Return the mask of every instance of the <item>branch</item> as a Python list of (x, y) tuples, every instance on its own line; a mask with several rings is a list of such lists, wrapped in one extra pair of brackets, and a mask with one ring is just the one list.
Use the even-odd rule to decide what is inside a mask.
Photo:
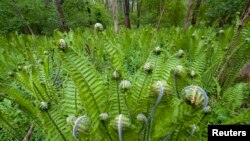
[(26, 135), (23, 140), (24, 141), (29, 141), (30, 138), (32, 134), (34, 127), (34, 125), (32, 124), (29, 129)]

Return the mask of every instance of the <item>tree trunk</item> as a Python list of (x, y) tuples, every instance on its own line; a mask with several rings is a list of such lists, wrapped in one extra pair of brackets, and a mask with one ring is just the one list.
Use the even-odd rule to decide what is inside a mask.
[(114, 28), (115, 34), (117, 34), (119, 30), (118, 23), (118, 12), (117, 5), (118, 7), (117, 2), (117, 0), (113, 0), (112, 3), (112, 10), (114, 22)]
[(56, 0), (55, 3), (56, 3), (56, 7), (60, 17), (62, 29), (64, 32), (68, 32), (69, 30), (69, 28), (66, 22), (63, 9), (61, 4), (61, 0)]
[(109, 0), (105, 0), (105, 6), (109, 11)]
[(141, 27), (140, 26), (140, 22), (141, 10), (141, 6), (140, 8), (141, 4), (141, 1), (139, 0), (137, 0), (137, 28)]
[(120, 11), (124, 11), (124, 3), (123, 5), (124, 0), (117, 0), (117, 6)]
[(124, 0), (124, 16), (125, 14), (124, 23), (125, 27), (130, 28), (131, 28), (130, 19), (130, 15), (129, 4), (129, 0)]
[(248, 0), (246, 7), (244, 11), (241, 16), (239, 25), (238, 30), (242, 30), (241, 29), (244, 25), (246, 23), (248, 16), (249, 18), (250, 12), (250, 0)]
[(186, 17), (185, 15), (184, 29), (185, 31), (186, 29), (189, 25), (190, 18), (190, 14), (193, 6), (193, 0), (189, 0), (189, 1)]
[(191, 21), (193, 26), (195, 26), (197, 21), (197, 18), (199, 10), (201, 4), (201, 0), (197, 0), (197, 2), (196, 2), (194, 10), (192, 16), (192, 20)]
[(131, 8), (131, 12), (133, 12), (134, 8), (134, 0), (132, 0)]

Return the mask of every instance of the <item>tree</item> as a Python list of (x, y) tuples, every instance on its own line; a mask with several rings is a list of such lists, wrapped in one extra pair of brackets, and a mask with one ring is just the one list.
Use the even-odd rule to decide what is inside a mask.
[(225, 25), (232, 24), (234, 24), (235, 18), (236, 13), (239, 12), (241, 13), (244, 10), (247, 0), (206, 0), (206, 2), (204, 2), (205, 10), (205, 19), (209, 26), (210, 25), (217, 26), (221, 27)]
[(135, 11), (134, 10), (134, 8), (135, 0), (132, 0), (131, 8), (131, 12)]
[(60, 17), (62, 29), (64, 32), (68, 32), (69, 31), (69, 27), (68, 26), (65, 18), (63, 9), (61, 3), (62, 5), (62, 1), (60, 0), (56, 0), (55, 3), (56, 3), (56, 7)]
[(240, 30), (243, 25), (244, 27), (245, 22), (246, 23), (248, 16), (249, 18), (250, 12), (250, 0), (248, 0), (247, 4), (244, 11), (241, 16), (238, 30)]
[(193, 5), (193, 0), (189, 0), (189, 2), (187, 12), (185, 18), (184, 27), (184, 31), (189, 25), (190, 19), (190, 15)]
[(141, 1), (139, 0), (137, 0), (137, 9), (136, 7), (137, 15), (137, 22), (136, 25), (137, 23), (137, 28), (139, 28), (140, 24), (141, 8)]
[(117, 4), (117, 0), (113, 0), (112, 3), (112, 10), (114, 22), (114, 30), (117, 35), (119, 29), (118, 24), (118, 13)]
[(124, 19), (124, 23), (125, 27), (130, 28), (131, 28), (130, 19), (130, 15), (129, 4), (129, 0), (124, 0), (124, 17), (125, 15)]
[(196, 24), (198, 14), (201, 3), (201, 0), (197, 0), (195, 4), (192, 16), (191, 22), (194, 27)]

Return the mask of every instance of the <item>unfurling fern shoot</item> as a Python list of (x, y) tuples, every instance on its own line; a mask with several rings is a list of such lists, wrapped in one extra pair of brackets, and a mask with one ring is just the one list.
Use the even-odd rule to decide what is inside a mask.
[(59, 45), (58, 46), (60, 50), (65, 51), (67, 48), (68, 47), (66, 41), (64, 39), (60, 39), (59, 41)]
[(153, 68), (153, 65), (150, 63), (146, 63), (143, 68), (144, 68), (144, 70), (148, 73), (152, 72)]
[[(158, 107), (159, 104), (164, 94), (164, 90), (168, 89), (167, 84), (163, 81), (157, 81), (155, 85), (154, 83), (154, 87), (156, 88), (152, 88), (159, 92), (158, 95), (158, 97), (156, 101), (154, 106), (152, 107), (149, 118), (148, 133), (146, 135), (148, 140), (150, 139), (151, 129), (152, 129), (153, 117), (157, 107)], [(158, 89), (158, 90), (155, 89), (159, 88)]]
[(103, 31), (103, 25), (100, 23), (96, 23), (94, 26), (94, 28), (95, 30), (101, 32), (99, 31)]
[(118, 79), (120, 76), (118, 72), (119, 71), (114, 71), (112, 74), (112, 78), (114, 79)]
[(48, 110), (48, 103), (44, 101), (42, 101), (40, 107), (40, 109), (44, 110)]
[(193, 70), (191, 70), (189, 74), (191, 78), (195, 77), (196, 75), (195, 71)]
[(75, 138), (79, 138), (77, 137), (81, 134), (88, 134), (90, 129), (90, 122), (89, 118), (85, 115), (78, 117), (75, 122), (73, 129), (73, 135)]
[(154, 51), (156, 55), (159, 55), (162, 51), (161, 46), (160, 48), (159, 46), (155, 48)]
[(120, 88), (125, 91), (130, 89), (131, 88), (131, 84), (130, 81), (126, 80), (122, 80), (120, 84)]
[(147, 117), (143, 114), (138, 114), (137, 116), (137, 120), (143, 123), (144, 125), (143, 127), (142, 125), (141, 131), (140, 129), (139, 134), (143, 131), (144, 128), (144, 136), (143, 140), (145, 140), (146, 133), (148, 128), (148, 121)]
[(185, 87), (182, 91), (183, 98), (190, 104), (195, 105), (193, 106), (198, 106), (202, 104), (203, 104), (203, 110), (208, 111), (207, 107), (208, 101), (208, 97), (206, 93), (203, 89), (198, 86), (194, 86), (193, 85)]
[[(131, 88), (131, 84), (130, 81), (126, 80), (122, 80), (120, 84), (120, 88), (122, 89), (122, 95), (120, 96), (122, 96), (125, 103), (126, 108), (129, 115), (130, 115), (129, 109), (128, 106), (127, 101), (125, 95), (126, 97), (126, 92)], [(120, 103), (120, 101), (119, 94), (118, 97), (119, 102)], [(119, 104), (119, 106), (121, 105)], [(121, 114), (120, 112), (119, 114)]]
[(114, 118), (116, 119), (114, 119), (110, 122), (110, 126), (117, 130), (118, 132), (119, 137), (119, 141), (122, 141), (123, 139), (123, 130), (127, 130), (135, 128), (134, 127), (134, 126), (131, 122), (129, 118), (122, 114), (119, 114), (119, 115)]
[(75, 123), (75, 122), (77, 119), (78, 118), (73, 115), (71, 115), (66, 118), (67, 124), (73, 127)]
[(178, 58), (182, 58), (184, 56), (184, 52), (181, 48), (180, 51), (179, 49), (176, 55)]
[(101, 113), (99, 116), (100, 120), (104, 121), (108, 120), (109, 116), (109, 114), (107, 113)]
[(122, 114), (120, 114), (118, 118), (118, 131), (119, 137), (119, 141), (123, 141), (122, 128)]

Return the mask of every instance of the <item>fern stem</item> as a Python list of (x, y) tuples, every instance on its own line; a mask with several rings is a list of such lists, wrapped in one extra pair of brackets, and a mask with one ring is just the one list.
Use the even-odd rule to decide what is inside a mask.
[(145, 140), (147, 136), (147, 133), (146, 133), (148, 129), (148, 120), (145, 120), (145, 125), (144, 136), (143, 140)]
[(118, 131), (119, 137), (119, 141), (123, 141), (123, 137), (122, 130), (123, 126), (122, 128), (122, 114), (120, 114), (118, 118)]
[(67, 141), (65, 137), (55, 122), (48, 111), (46, 109), (45, 113), (46, 112), (50, 120), (55, 127), (56, 129), (59, 133), (64, 141)]
[(102, 121), (103, 127), (104, 125), (105, 130), (107, 133), (110, 139), (110, 141), (113, 141), (111, 136), (109, 132), (108, 133), (108, 129), (104, 121)]
[(141, 121), (142, 122), (143, 120), (144, 123), (140, 130), (139, 130), (138, 135), (138, 139), (139, 141), (140, 137), (141, 132), (145, 131), (144, 132), (142, 141), (143, 139), (144, 141), (146, 137), (145, 137), (148, 125), (148, 121), (147, 117), (143, 114), (138, 114), (137, 116), (137, 120)]
[[(145, 140), (146, 130), (147, 132), (148, 121), (145, 115), (144, 114), (141, 114), (137, 115), (137, 120), (138, 118), (138, 117), (143, 118), (144, 122), (144, 123), (140, 130), (138, 134), (138, 139), (139, 141), (139, 137), (141, 133), (142, 131), (143, 133), (143, 129), (144, 130), (143, 139), (141, 140)], [(146, 129), (144, 129), (144, 128), (145, 128)]]
[(53, 81), (53, 85), (55, 85), (60, 73), (61, 69), (62, 61), (59, 59), (58, 69), (55, 77)]
[(148, 136), (148, 140), (149, 140), (152, 128), (153, 118), (155, 112), (157, 107), (159, 104), (163, 96), (163, 86), (161, 82), (159, 80), (158, 83), (159, 87), (160, 85), (159, 90), (159, 94), (157, 100), (155, 104), (152, 108), (151, 112), (150, 113), (149, 121)]
[(131, 116), (130, 111), (128, 106), (127, 101), (125, 97), (125, 93), (123, 93), (123, 97), (126, 107), (129, 117), (131, 120)]
[(174, 70), (174, 80), (175, 90), (177, 98), (179, 98), (178, 90), (177, 79), (176, 74), (176, 70)]
[(118, 113), (121, 114), (120, 101), (120, 97), (118, 88), (119, 88), (118, 84), (118, 80), (116, 80), (116, 91), (118, 99), (117, 98), (118, 102), (118, 107), (119, 105), (118, 109), (119, 109)]
[[(149, 125), (150, 125), (149, 123), (146, 127), (145, 133), (144, 133), (146, 140), (147, 141), (149, 140), (149, 134), (148, 136), (149, 132)], [(147, 104), (147, 113), (149, 113), (150, 105), (150, 100), (148, 97)], [(155, 59), (154, 68), (156, 68), (158, 61), (158, 55)], [(152, 83), (154, 79), (153, 80), (154, 76), (152, 76), (151, 83)], [(151, 121), (150, 116), (148, 121), (150, 122)], [(152, 91), (152, 89), (149, 90)]]

